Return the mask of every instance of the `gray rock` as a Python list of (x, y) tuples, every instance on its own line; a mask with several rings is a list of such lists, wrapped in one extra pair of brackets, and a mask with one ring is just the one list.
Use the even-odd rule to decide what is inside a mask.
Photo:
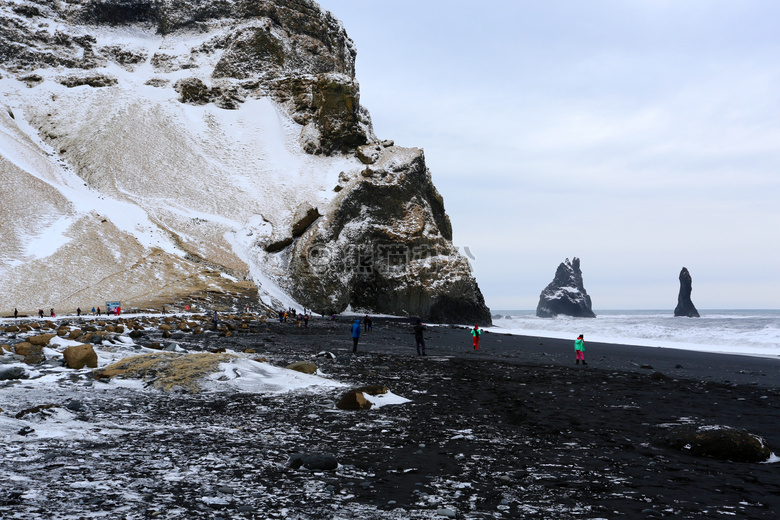
[(24, 368), (16, 366), (12, 367), (0, 369), (0, 380), (12, 380), (25, 379), (28, 377)]
[(80, 411), (82, 410), (84, 406), (82, 402), (77, 400), (72, 400), (65, 404), (66, 408), (72, 411)]
[(437, 515), (442, 517), (451, 518), (455, 518), (457, 517), (457, 513), (453, 510), (448, 508), (441, 508), (436, 511)]
[(310, 454), (296, 453), (291, 456), (288, 465), (295, 470), (302, 466), (311, 470), (322, 470), (329, 471), (337, 469), (338, 465), (337, 459), (334, 454), (326, 453), (318, 453)]

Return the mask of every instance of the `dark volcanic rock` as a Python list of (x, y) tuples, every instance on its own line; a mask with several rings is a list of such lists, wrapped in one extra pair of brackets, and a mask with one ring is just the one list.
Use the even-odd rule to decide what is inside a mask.
[(382, 149), (376, 160), (359, 178), (346, 181), (347, 186), (338, 195), (334, 211), (313, 223), (295, 243), (290, 264), (292, 276), (290, 289), (297, 300), (316, 311), (326, 314), (342, 312), (348, 305), (373, 312), (397, 315), (418, 316), (430, 322), (491, 324), (491, 316), (467, 261), (453, 245), (450, 220), (445, 212), (443, 199), (433, 184), (421, 149), (394, 147)]
[(537, 317), (554, 317), (558, 315), (565, 315), (575, 317), (595, 317), (592, 308), (591, 298), (587, 293), (583, 285), (582, 273), (580, 267), (580, 260), (575, 256), (571, 262), (567, 259), (559, 265), (553, 281), (542, 291), (536, 313)]
[(772, 452), (770, 448), (763, 439), (744, 430), (724, 426), (698, 427), (685, 425), (666, 428), (654, 437), (654, 444), (690, 453), (691, 455), (709, 457), (736, 462), (763, 462), (768, 460)]
[(700, 317), (700, 316), (691, 299), (692, 287), (692, 278), (687, 268), (683, 267), (679, 275), (680, 287), (677, 306), (674, 311), (674, 316), (696, 317)]

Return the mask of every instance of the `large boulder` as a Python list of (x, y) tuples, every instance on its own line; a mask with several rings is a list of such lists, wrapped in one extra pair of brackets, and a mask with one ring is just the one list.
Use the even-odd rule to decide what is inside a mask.
[(53, 338), (57, 336), (57, 334), (43, 334), (39, 335), (33, 336), (27, 338), (27, 342), (33, 345), (38, 346), (44, 346), (48, 345), (49, 341)]
[(558, 266), (554, 279), (541, 293), (536, 312), (537, 317), (554, 317), (558, 315), (563, 315), (575, 317), (597, 317), (592, 310), (591, 299), (584, 287), (579, 258), (574, 257), (572, 261), (566, 260)]
[(312, 374), (316, 373), (317, 369), (316, 365), (310, 362), (304, 361), (299, 361), (290, 364), (286, 366), (286, 368), (292, 370), (306, 374)]
[(703, 426), (681, 425), (682, 426), (662, 427), (653, 439), (654, 444), (685, 452), (695, 456), (701, 456), (736, 462), (763, 462), (768, 460), (772, 453), (771, 449), (762, 438), (747, 431), (726, 426)]
[(692, 278), (687, 268), (683, 267), (679, 276), (680, 284), (680, 288), (678, 296), (678, 304), (674, 311), (674, 316), (693, 317), (700, 317), (700, 316), (691, 299), (692, 287)]
[(372, 408), (372, 403), (366, 399), (362, 392), (355, 390), (350, 390), (343, 395), (340, 400), (336, 403), (336, 407), (343, 410), (364, 410)]
[(291, 278), (288, 287), (299, 302), (323, 314), (343, 312), (348, 306), (385, 314), (419, 316), (430, 322), (491, 324), (491, 316), (467, 261), (452, 244), (451, 224), (445, 212), (443, 199), (433, 184), (421, 149), (389, 147), (382, 149), (378, 159), (358, 177), (342, 179), (343, 187), (332, 204), (332, 210), (314, 222), (294, 244), (290, 261)]
[(96, 368), (98, 364), (98, 357), (91, 345), (83, 344), (81, 345), (71, 346), (65, 349), (64, 353), (63, 353), (66, 365), (70, 368), (79, 369), (86, 367), (92, 368)]

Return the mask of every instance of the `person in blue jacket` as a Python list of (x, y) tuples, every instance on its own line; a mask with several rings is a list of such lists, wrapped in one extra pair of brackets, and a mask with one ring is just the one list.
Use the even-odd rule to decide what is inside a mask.
[(356, 353), (357, 351), (358, 344), (361, 333), (361, 323), (359, 319), (356, 319), (352, 326), (353, 349), (353, 353)]

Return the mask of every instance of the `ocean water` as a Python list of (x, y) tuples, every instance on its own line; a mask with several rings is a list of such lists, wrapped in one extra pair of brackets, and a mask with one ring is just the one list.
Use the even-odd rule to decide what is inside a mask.
[(597, 318), (574, 318), (561, 316), (554, 318), (537, 318), (534, 311), (505, 311), (495, 310), (493, 322), (494, 326), (490, 330), (496, 333), (505, 333), (574, 340), (579, 334), (584, 334), (586, 341), (615, 343), (653, 347), (677, 348), (700, 351), (776, 357), (780, 356), (780, 310), (699, 310), (701, 318), (674, 317), (671, 311), (638, 310), (634, 311), (596, 311)]

